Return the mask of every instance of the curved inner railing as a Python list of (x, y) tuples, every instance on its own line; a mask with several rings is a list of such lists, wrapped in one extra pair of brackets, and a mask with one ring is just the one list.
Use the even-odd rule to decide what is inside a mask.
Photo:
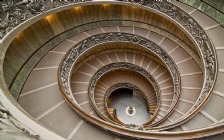
[[(212, 44), (207, 35), (194, 19), (180, 9), (169, 3), (163, 2), (165, 3), (151, 3), (147, 4), (141, 1), (140, 3), (153, 9), (159, 11), (164, 14), (178, 22), (180, 26), (184, 28), (190, 35), (193, 39), (198, 48), (201, 58), (204, 64), (204, 81), (202, 90), (200, 96), (197, 101), (191, 109), (184, 115), (179, 119), (174, 122), (170, 125), (157, 129), (165, 129), (172, 128), (180, 124), (181, 124), (189, 119), (203, 106), (210, 96), (216, 80), (217, 72), (217, 65), (216, 54)], [(82, 49), (89, 49), (90, 44), (95, 45), (98, 43), (102, 43), (99, 38), (93, 38), (89, 39), (94, 42), (89, 44), (88, 44), (88, 40), (83, 44), (74, 48), (70, 50), (69, 57), (64, 58), (67, 60), (61, 64), (63, 68), (59, 76), (63, 76), (59, 78), (60, 84), (64, 85), (63, 89), (63, 93), (67, 93), (67, 98), (73, 102), (67, 101), (71, 104), (75, 103), (75, 99), (69, 92), (71, 91), (69, 85), (70, 87), (69, 79), (71, 76), (70, 74), (72, 70), (71, 70), (75, 64), (70, 64), (75, 62), (78, 59), (79, 55), (84, 53)], [(1, 37), (4, 37), (13, 28), (24, 21), (31, 17), (26, 18), (27, 14), (20, 14), (20, 17), (16, 17), (19, 15), (14, 15), (17, 19), (19, 22), (17, 24), (10, 27), (7, 23), (14, 24), (8, 19), (5, 20), (7, 21), (3, 21), (0, 28)], [(32, 3), (28, 2), (21, 2), (16, 5), (24, 4), (28, 5), (29, 11), (34, 15), (45, 10), (44, 6), (40, 3), (39, 9), (33, 10)], [(174, 78), (175, 91), (178, 91), (180, 88), (179, 83), (181, 78)], [(140, 39), (138, 37), (132, 39), (131, 43), (141, 45), (142, 42), (136, 41)], [(4, 9), (4, 15), (9, 13), (11, 8), (11, 10), (16, 6), (10, 6), (9, 8)], [(53, 6), (57, 7), (61, 4), (69, 4), (69, 2), (63, 1), (59, 4), (55, 1)], [(116, 41), (127, 41), (123, 37), (119, 40), (121, 38), (116, 38), (115, 34)], [(174, 75), (178, 75), (175, 69), (169, 71)], [(167, 60), (167, 56), (160, 52), (163, 55), (159, 57)], [(96, 121), (93, 119), (91, 119), (88, 116), (83, 119), (90, 119), (89, 121)], [(178, 93), (179, 92), (175, 92), (176, 100), (178, 100)], [(152, 50), (155, 46), (149, 43), (147, 47), (152, 46)], [(110, 39), (105, 41), (109, 42), (115, 40), (110, 40), (113, 36), (108, 38)], [(68, 81), (68, 85), (64, 84)], [(107, 127), (109, 125), (103, 125)], [(22, 18), (25, 17), (25, 19)]]
[[(103, 119), (107, 120), (109, 118), (103, 115), (102, 115), (95, 102), (94, 95), (95, 88), (97, 84), (97, 83), (100, 79), (104, 75), (109, 72), (117, 70), (127, 70), (139, 73), (140, 74), (146, 78), (151, 84), (152, 85), (154, 90), (155, 90), (157, 102), (157, 114), (161, 103), (160, 94), (160, 88), (158, 84), (154, 78), (147, 71), (140, 67), (136, 65), (135, 65), (128, 63), (120, 62), (118, 63), (113, 63), (105, 66), (98, 70), (92, 77), (89, 83), (89, 95), (91, 103), (94, 109)], [(108, 96), (110, 95), (105, 94), (105, 99), (108, 99)], [(156, 117), (156, 113), (151, 117), (153, 118), (155, 118)], [(150, 122), (153, 120), (150, 118), (149, 122), (150, 120)]]
[(149, 119), (146, 123), (150, 123), (156, 116), (158, 112), (159, 108), (159, 107), (156, 106), (152, 104), (151, 105), (148, 99), (146, 94), (140, 89), (136, 86), (132, 84), (128, 83), (118, 83), (112, 86), (108, 89), (107, 90), (104, 96), (104, 102), (105, 108), (109, 117), (110, 113), (109, 112), (107, 109), (109, 109), (108, 106), (108, 99), (109, 97), (115, 90), (124, 88), (133, 90), (133, 92), (137, 93), (139, 98), (143, 101), (146, 106), (147, 109), (150, 114), (150, 118)]
[(160, 3), (162, 2), (155, 2), (148, 5), (148, 6), (161, 12), (178, 22), (181, 26), (183, 26), (192, 37), (197, 44), (198, 48), (199, 51), (204, 64), (204, 81), (202, 90), (200, 96), (192, 108), (185, 114), (180, 118), (172, 123), (176, 125), (165, 126), (163, 127), (173, 128), (173, 126), (175, 126), (180, 123), (189, 119), (199, 110), (208, 99), (210, 96), (216, 80), (217, 72), (217, 60), (215, 50), (208, 36), (201, 26), (188, 14), (179, 8), (170, 3), (166, 2)]
[[(213, 88), (215, 82), (217, 69), (217, 62), (215, 61), (216, 55), (213, 48), (211, 43), (206, 34), (200, 26), (190, 16), (179, 9), (173, 5), (169, 3), (163, 2), (165, 3), (159, 3), (155, 2), (147, 5), (149, 7), (157, 10), (165, 14), (176, 21), (180, 23), (191, 35), (194, 39), (194, 41), (198, 44), (199, 48), (198, 49), (205, 65), (204, 72), (205, 70), (204, 76), (205, 78), (201, 94), (194, 106), (185, 114), (181, 118), (177, 120), (172, 124), (162, 128), (170, 128), (174, 127), (178, 124), (183, 122), (192, 117), (207, 100), (209, 97)], [(89, 47), (89, 43), (95, 45), (95, 43), (110, 42), (115, 40), (124, 41), (128, 41), (129, 36), (116, 36), (112, 35), (106, 36), (102, 36), (99, 39), (97, 36), (91, 37), (92, 41), (86, 40), (84, 44), (81, 45), (82, 49), (78, 47), (72, 49), (69, 55), (72, 55), (72, 57), (66, 59), (69, 61), (75, 61), (79, 54), (83, 53), (83, 48), (86, 49)], [(62, 84), (65, 89), (63, 90), (69, 94), (69, 74), (62, 75)], [(178, 101), (179, 93), (175, 92), (181, 88), (177, 83), (181, 80), (178, 78), (173, 78), (174, 80), (175, 89), (173, 101), (176, 102)], [(138, 37), (134, 37), (130, 42), (140, 45), (142, 45), (146, 42)], [(70, 69), (74, 66), (74, 63), (69, 65), (64, 63), (62, 66), (62, 71)], [(158, 49), (159, 48), (154, 46), (150, 48), (152, 44), (148, 43), (147, 49)], [(176, 76), (176, 70), (172, 70), (169, 68), (172, 75)], [(160, 58), (166, 58), (167, 56), (160, 52)], [(166, 59), (164, 62), (168, 65), (169, 63)], [(176, 107), (173, 103), (171, 108)], [(152, 50), (150, 51), (156, 51)], [(72, 95), (67, 95), (70, 96)]]
[(84, 54), (86, 51), (99, 44), (107, 43), (112, 42), (129, 42), (143, 47), (147, 49), (153, 53), (158, 57), (165, 63), (169, 70), (173, 80), (174, 88), (174, 92), (173, 99), (171, 105), (171, 106), (167, 112), (159, 122), (160, 122), (169, 116), (173, 110), (177, 103), (180, 95), (180, 75), (176, 65), (170, 56), (162, 49), (159, 46), (152, 42), (142, 37), (136, 35), (125, 33), (104, 33), (102, 34), (95, 35), (91, 37), (90, 37), (85, 40), (80, 42), (68, 52), (61, 64), (61, 67), (59, 67), (59, 82), (62, 89), (66, 94), (70, 100), (75, 102), (76, 104), (76, 102), (72, 94), (70, 86), (70, 79), (73, 67), (75, 66), (76, 62), (80, 56)]
[[(107, 102), (109, 97), (115, 90), (124, 88), (129, 89), (130, 89), (134, 92), (136, 92), (144, 103), (145, 103), (146, 107), (146, 108), (150, 107), (150, 104), (148, 100), (147, 99), (147, 95), (140, 89), (136, 86), (130, 83), (118, 83), (112, 86), (108, 89), (107, 90), (104, 96), (105, 109), (106, 108), (108, 108), (108, 104)], [(151, 114), (153, 114), (152, 112)]]

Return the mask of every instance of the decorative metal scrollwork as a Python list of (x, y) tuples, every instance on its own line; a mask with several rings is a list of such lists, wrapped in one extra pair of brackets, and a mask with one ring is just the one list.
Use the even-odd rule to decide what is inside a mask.
[(196, 109), (202, 105), (211, 94), (211, 92), (215, 83), (217, 74), (217, 65), (216, 54), (213, 46), (206, 33), (200, 25), (188, 14), (179, 8), (172, 4), (168, 2), (154, 2), (147, 5), (147, 6), (159, 11), (170, 17), (176, 21), (183, 26), (194, 39), (196, 41), (199, 48), (199, 52), (201, 53), (201, 57), (203, 61), (205, 69), (205, 77), (203, 87), (198, 99), (195, 103), (193, 107), (179, 119), (173, 122), (173, 124), (180, 122), (185, 119), (188, 115), (192, 114)]
[[(185, 12), (179, 8), (168, 2), (163, 1), (162, 3), (154, 1), (148, 4), (144, 3), (141, 4), (148, 7), (161, 12), (173, 19), (185, 28), (195, 41), (199, 47), (201, 53), (201, 57), (204, 63), (205, 67), (205, 77), (202, 90), (200, 95), (198, 99), (192, 108), (182, 117), (173, 123), (181, 122), (185, 118), (196, 111), (206, 100), (210, 96), (212, 89), (214, 86), (217, 74), (217, 67), (216, 54), (214, 49), (207, 35), (196, 21)], [(62, 5), (75, 3), (75, 0), (53, 0), (49, 1), (43, 0), (38, 1), (36, 0), (21, 0), (16, 2), (13, 0), (4, 0), (1, 2), (0, 13), (0, 40), (13, 29), (27, 20), (36, 15)], [(178, 100), (180, 92), (176, 92), (180, 90), (180, 85), (176, 84), (181, 80), (177, 78), (173, 81), (175, 84), (175, 95), (177, 95), (174, 100)], [(74, 64), (66, 64), (65, 65), (63, 61), (64, 68), (62, 74), (69, 76), (67, 73)], [(154, 46), (148, 42), (144, 42), (145, 46), (149, 49), (153, 50)], [(135, 43), (142, 46), (142, 39), (140, 42), (136, 39), (133, 38), (132, 43)], [(64, 85), (64, 91), (68, 94), (69, 85)], [(67, 77), (60, 78), (63, 83), (68, 81)], [(171, 72), (175, 77), (177, 70), (172, 69)], [(165, 60), (167, 57), (164, 53), (164, 59), (161, 51), (160, 57)], [(74, 53), (79, 53), (80, 50), (73, 49)], [(71, 61), (76, 59), (75, 57), (73, 58), (67, 58)], [(67, 96), (74, 100), (74, 99), (69, 93)], [(168, 61), (164, 61), (167, 65), (171, 65)], [(119, 41), (126, 41), (120, 38)], [(113, 38), (112, 41), (116, 41)], [(70, 55), (74, 55), (72, 52)], [(153, 47), (149, 47), (152, 45)], [(85, 46), (82, 47), (85, 48)]]
[(133, 85), (129, 83), (118, 83), (112, 86), (108, 89), (107, 90), (104, 96), (104, 100), (107, 101), (107, 100), (111, 94), (113, 92), (118, 89), (125, 88), (133, 90), (133, 92), (135, 92), (142, 96), (143, 96), (146, 101), (147, 106), (149, 106), (149, 101), (147, 100), (147, 96), (144, 92), (134, 85)]
[[(151, 84), (153, 87), (155, 91), (157, 99), (157, 108), (161, 107), (160, 106), (160, 87), (159, 87), (157, 82), (156, 81), (147, 71), (140, 67), (136, 65), (128, 63), (120, 62), (118, 63), (112, 63), (103, 67), (96, 72), (92, 77), (90, 81), (89, 88), (89, 95), (91, 103), (94, 109), (98, 114), (101, 117), (106, 120), (108, 120), (108, 117), (101, 114), (101, 113), (96, 104), (94, 97), (95, 88), (98, 82), (102, 76), (111, 71), (117, 70), (121, 70), (124, 69), (133, 71), (138, 73), (145, 77)], [(107, 99), (108, 94), (105, 93), (105, 98)], [(128, 86), (127, 84), (126, 86)]]
[[(14, 28), (21, 24), (25, 21), (37, 15), (55, 8), (60, 6), (75, 3), (78, 1), (74, 0), (16, 0), (18, 1), (12, 0), (2, 0), (4, 1), (0, 2), (0, 39), (1, 39)], [(89, 1), (87, 0), (81, 0), (80, 2)]]
[(75, 103), (76, 103), (76, 101), (73, 96), (71, 91), (70, 84), (70, 79), (72, 72), (72, 70), (80, 56), (82, 55), (90, 49), (100, 44), (111, 42), (124, 42), (136, 44), (136, 45), (141, 46), (147, 49), (153, 53), (158, 57), (165, 63), (169, 70), (173, 80), (174, 90), (173, 100), (171, 104), (171, 107), (168, 109), (166, 114), (164, 115), (163, 120), (169, 116), (173, 110), (173, 109), (177, 103), (180, 95), (180, 76), (179, 72), (175, 63), (172, 59), (164, 50), (154, 43), (145, 38), (144, 38), (140, 36), (127, 33), (119, 33), (115, 32), (115, 33), (111, 32), (113, 33), (106, 33), (95, 35), (92, 36), (82, 41), (77, 44), (68, 52), (66, 56), (62, 62), (60, 67), (59, 70), (59, 75), (60, 75), (59, 79), (60, 85), (62, 89), (68, 98)]
[(36, 14), (38, 14), (45, 10), (45, 1), (47, 0), (27, 0), (26, 3), (27, 1), (27, 6), (31, 13)]

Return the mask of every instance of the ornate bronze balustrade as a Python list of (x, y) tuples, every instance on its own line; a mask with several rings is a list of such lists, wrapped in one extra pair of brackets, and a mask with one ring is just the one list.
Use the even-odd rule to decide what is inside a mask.
[(163, 117), (163, 118), (158, 121), (161, 122), (167, 118), (172, 112), (178, 101), (180, 94), (180, 76), (179, 72), (175, 63), (169, 55), (162, 49), (159, 46), (152, 42), (142, 37), (136, 35), (125, 33), (102, 33), (104, 34), (100, 34), (92, 36), (82, 41), (77, 44), (69, 51), (59, 67), (59, 82), (62, 89), (66, 96), (72, 101), (76, 104), (76, 101), (73, 96), (71, 91), (70, 84), (70, 79), (72, 71), (73, 68), (78, 60), (79, 57), (89, 50), (94, 47), (97, 47), (97, 45), (106, 43), (115, 42), (127, 42), (135, 44), (145, 48), (152, 52), (154, 54), (163, 61), (168, 68), (173, 80), (174, 87), (174, 91), (173, 100), (171, 104), (171, 106)]
[[(187, 33), (189, 33), (194, 40), (198, 47), (203, 62), (205, 66), (204, 73), (204, 79), (203, 88), (199, 98), (192, 109), (185, 115), (171, 125), (169, 126), (164, 126), (167, 128), (171, 128), (181, 124), (189, 119), (205, 104), (209, 97), (211, 93), (215, 83), (217, 74), (217, 65), (216, 54), (212, 44), (207, 35), (194, 19), (190, 17), (187, 13), (175, 6), (169, 3), (166, 2), (162, 3), (153, 3), (145, 5), (166, 15), (180, 24), (180, 27), (185, 29)], [(46, 9), (44, 4), (42, 6), (41, 2), (46, 2), (45, 0), (41, 0), (39, 5), (41, 5), (36, 10), (32, 11), (32, 6), (31, 2), (26, 4), (24, 4), (21, 2), (17, 4), (12, 3), (12, 1), (6, 1), (9, 2), (5, 5), (2, 5), (6, 3), (4, 0), (2, 3), (0, 19), (0, 37), (4, 37), (5, 35), (9, 34), (12, 29), (16, 27), (20, 24), (36, 15), (47, 11), (47, 7)], [(202, 133), (211, 132), (215, 133), (220, 131), (221, 125), (217, 123), (218, 127), (213, 126), (199, 131), (197, 131)], [(47, 1), (48, 3), (52, 2), (59, 6), (65, 4), (70, 4), (62, 0), (54, 1)], [(184, 133), (183, 137), (192, 134), (196, 135), (195, 132)], [(30, 9), (31, 16), (29, 16), (25, 13), (22, 12)], [(102, 124), (104, 128), (108, 125)], [(90, 120), (97, 122), (97, 120), (92, 119)], [(66, 71), (69, 69), (63, 69)], [(158, 136), (155, 133), (154, 136)], [(85, 119), (90, 117), (87, 116)], [(68, 1), (71, 3), (73, 1)], [(66, 80), (65, 78), (61, 80)]]
[[(101, 113), (96, 104), (94, 97), (95, 88), (97, 84), (101, 77), (103, 77), (106, 73), (117, 70), (127, 70), (139, 73), (140, 74), (146, 78), (150, 83), (155, 91), (157, 103), (157, 111), (155, 112), (158, 112), (161, 102), (160, 99), (160, 88), (158, 84), (154, 78), (148, 72), (142, 68), (136, 65), (128, 63), (120, 62), (116, 63), (112, 63), (108, 65), (104, 66), (95, 73), (92, 77), (89, 83), (89, 95), (91, 103), (94, 109), (100, 117), (104, 119), (104, 120), (108, 120), (108, 117), (101, 114)], [(105, 95), (104, 103), (105, 105), (106, 101), (111, 93), (110, 91), (106, 92)], [(156, 113), (155, 113), (150, 120), (151, 123), (152, 119), (156, 117)], [(126, 84), (126, 86), (130, 86), (131, 88), (130, 84)], [(114, 87), (116, 88), (120, 87), (118, 86)], [(135, 91), (139, 92), (141, 91), (137, 90)]]
[(189, 33), (196, 43), (204, 65), (204, 81), (202, 89), (198, 99), (197, 100), (192, 108), (180, 118), (171, 124), (162, 128), (172, 128), (188, 120), (193, 117), (206, 102), (210, 96), (214, 87), (217, 75), (217, 59), (214, 47), (208, 36), (201, 26), (188, 14), (181, 9), (174, 5), (168, 2), (154, 2), (147, 5), (147, 6), (161, 12), (172, 19), (176, 22), (177, 22)]

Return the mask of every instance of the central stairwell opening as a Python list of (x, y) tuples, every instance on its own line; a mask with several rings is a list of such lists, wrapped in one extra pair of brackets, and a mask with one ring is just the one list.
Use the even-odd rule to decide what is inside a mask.
[(147, 110), (147, 105), (143, 98), (132, 90), (132, 89), (125, 88), (121, 88), (112, 92), (108, 99), (108, 107), (111, 108), (116, 109), (116, 114), (118, 119), (122, 122), (126, 124), (132, 124), (139, 125), (143, 124), (150, 118), (150, 114)]

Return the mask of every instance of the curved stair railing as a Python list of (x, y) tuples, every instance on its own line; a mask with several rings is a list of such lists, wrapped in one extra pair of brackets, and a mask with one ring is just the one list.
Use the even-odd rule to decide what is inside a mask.
[(124, 33), (103, 33), (105, 34), (101, 34), (93, 36), (79, 43), (69, 51), (64, 59), (61, 63), (61, 67), (59, 67), (59, 82), (63, 92), (66, 97), (67, 95), (69, 99), (75, 103), (77, 103), (75, 99), (72, 94), (70, 86), (70, 80), (72, 70), (76, 63), (76, 62), (80, 56), (84, 54), (85, 52), (86, 51), (92, 47), (96, 46), (99, 44), (110, 42), (131, 42), (135, 44), (137, 44), (151, 51), (155, 54), (162, 60), (163, 60), (169, 69), (172, 76), (174, 87), (174, 94), (172, 104), (167, 113), (163, 118), (164, 119), (170, 115), (178, 101), (178, 100), (180, 93), (180, 75), (176, 66), (172, 59), (173, 58), (170, 58), (168, 54), (164, 53), (166, 52), (160, 48), (160, 47), (144, 38), (135, 35)]
[[(157, 100), (156, 98), (157, 103), (156, 105), (158, 110), (160, 106), (160, 89), (157, 82), (156, 81), (147, 71), (138, 66), (129, 63), (125, 63), (122, 62), (118, 63), (113, 63), (105, 66), (98, 70), (92, 77), (89, 83), (90, 83), (89, 88), (89, 95), (91, 103), (94, 109), (103, 119), (107, 120), (107, 117), (101, 114), (101, 113), (96, 104), (94, 97), (94, 93), (97, 82), (99, 81), (102, 76), (111, 71), (122, 70), (127, 70), (139, 73), (140, 74), (147, 78), (147, 79), (151, 84), (153, 87), (153, 88), (155, 91)], [(111, 93), (110, 91), (109, 94), (105, 94), (104, 104), (106, 104), (108, 98)], [(156, 114), (153, 114), (153, 116), (149, 121), (156, 117)], [(117, 85), (115, 89), (117, 88), (123, 85)], [(129, 84), (125, 86), (126, 87), (128, 87)], [(110, 90), (109, 88), (108, 90)]]
[[(177, 133), (168, 133), (163, 131), (169, 129), (177, 127), (190, 119), (203, 107), (210, 97), (216, 81), (217, 75), (217, 56), (213, 45), (207, 34), (197, 22), (188, 14), (179, 8), (168, 2), (164, 2), (134, 1), (134, 3), (140, 7), (155, 11), (174, 23), (186, 32), (197, 48), (198, 53), (203, 63), (203, 74), (204, 78), (203, 84), (199, 98), (188, 112), (184, 114), (177, 120), (167, 125), (157, 126), (164, 120), (171, 115), (177, 104), (181, 93), (180, 90), (180, 75), (177, 66), (169, 55), (157, 45), (142, 37), (136, 35), (125, 33), (107, 33), (95, 35), (92, 36), (74, 46), (67, 54), (61, 63), (58, 73), (59, 86), (61, 87), (65, 99), (70, 105), (83, 119), (97, 127), (107, 131), (115, 135), (131, 138), (137, 138), (142, 139), (163, 137), (160, 135), (167, 134), (166, 138), (177, 137)], [(100, 119), (87, 114), (86, 114), (78, 104), (72, 94), (70, 84), (70, 79), (72, 76), (74, 68), (79, 57), (85, 54), (88, 49), (97, 48), (97, 45), (107, 43), (109, 42), (127, 42), (144, 47), (152, 52), (165, 63), (173, 79), (174, 93), (172, 104), (166, 114), (163, 118), (151, 126), (147, 124), (144, 128), (139, 126), (131, 126), (125, 127), (106, 122)], [(48, 9), (44, 6), (43, 1), (40, 1), (37, 9), (32, 6), (34, 6), (32, 2), (25, 1), (14, 4), (12, 3), (7, 5), (3, 3), (3, 9), (1, 12), (1, 16), (3, 17), (12, 11), (16, 11), (12, 17), (16, 20), (12, 21), (5, 17), (4, 22), (1, 17), (0, 36), (4, 40), (10, 33), (13, 29), (32, 17), (45, 12), (52, 8), (55, 8), (59, 6), (72, 4), (74, 2), (62, 1), (52, 1), (46, 2), (52, 7)], [(220, 122), (202, 129), (198, 130), (183, 132), (181, 138), (188, 137), (192, 134), (194, 137), (198, 137), (196, 133), (201, 133), (202, 136), (206, 136), (207, 132), (216, 133), (223, 131), (223, 124), (221, 120)], [(20, 6), (24, 6), (27, 5), (26, 10), (31, 13), (22, 13), (18, 14)], [(92, 95), (94, 95), (92, 92), (89, 99), (93, 99)], [(94, 108), (97, 108), (94, 102), (92, 100)], [(14, 21), (18, 24), (13, 25)], [(97, 82), (95, 78), (93, 82)], [(161, 131), (163, 132), (154, 132), (156, 131)], [(159, 98), (157, 98), (158, 102)]]

